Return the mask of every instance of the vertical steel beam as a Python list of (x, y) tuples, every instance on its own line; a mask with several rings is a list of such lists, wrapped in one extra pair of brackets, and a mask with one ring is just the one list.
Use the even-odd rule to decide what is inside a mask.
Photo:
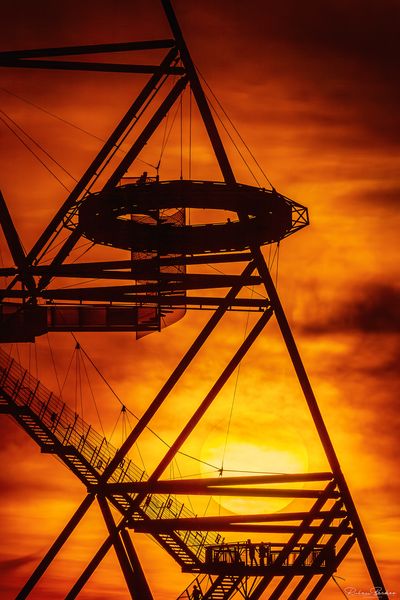
[(15, 600), (25, 600), (33, 589), (70, 536), (92, 504), (95, 498), (95, 494), (88, 494), (78, 508), (73, 516), (64, 528), (49, 550), (43, 558), (17, 596)]

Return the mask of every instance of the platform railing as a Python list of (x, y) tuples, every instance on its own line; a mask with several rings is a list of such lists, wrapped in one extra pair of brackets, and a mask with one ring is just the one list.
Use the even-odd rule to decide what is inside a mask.
[[(279, 560), (286, 545), (275, 543), (266, 543), (262, 542), (252, 543), (249, 540), (240, 542), (212, 545), (207, 546), (206, 551), (205, 562), (209, 565), (236, 565), (252, 567), (262, 567), (273, 566), (275, 562)], [(325, 567), (327, 562), (334, 559), (334, 548), (327, 556), (327, 551), (325, 546), (320, 544), (314, 546), (302, 561), (301, 566), (310, 567), (318, 563), (320, 567)], [(298, 560), (304, 549), (305, 544), (296, 544), (280, 566), (289, 566), (293, 564)], [(322, 561), (319, 559), (320, 553), (324, 553), (324, 557)]]
[[(107, 439), (96, 431), (65, 403), (5, 352), (0, 348), (0, 387), (12, 400), (17, 407), (27, 406), (32, 412), (66, 450), (65, 455), (71, 449), (89, 464), (95, 476), (99, 478), (118, 450)], [(141, 509), (150, 519), (186, 517), (195, 516), (192, 510), (171, 496), (149, 495), (142, 504)], [(215, 532), (177, 531), (181, 539), (200, 560), (205, 559), (205, 545), (218, 543), (221, 536)], [(148, 475), (141, 469), (129, 458), (123, 458), (110, 478), (109, 482), (122, 482), (147, 480)]]

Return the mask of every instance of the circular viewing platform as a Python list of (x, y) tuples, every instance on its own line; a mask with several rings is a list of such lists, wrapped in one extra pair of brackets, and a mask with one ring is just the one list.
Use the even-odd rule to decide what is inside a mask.
[[(253, 244), (262, 245), (278, 242), (308, 224), (307, 209), (275, 191), (241, 184), (229, 184), (222, 182), (183, 180), (169, 181), (139, 181), (108, 190), (88, 195), (79, 207), (79, 227), (83, 236), (96, 243), (137, 252), (156, 252), (163, 255), (214, 253), (245, 250)], [(182, 218), (185, 209), (223, 210), (232, 212), (232, 219), (228, 218), (225, 222), (187, 225)]]

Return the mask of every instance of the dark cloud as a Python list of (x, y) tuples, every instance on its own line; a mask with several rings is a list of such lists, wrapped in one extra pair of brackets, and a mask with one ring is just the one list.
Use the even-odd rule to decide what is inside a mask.
[(341, 332), (358, 331), (365, 333), (396, 333), (400, 331), (400, 289), (388, 284), (373, 284), (353, 290), (353, 298), (340, 305), (334, 304), (331, 314), (322, 315), (317, 312), (304, 324), (303, 328), (307, 333), (318, 334)]
[(0, 577), (5, 576), (9, 576), (22, 567), (24, 567), (38, 561), (38, 555), (34, 554), (29, 554), (17, 558), (0, 560)]
[[(229, 93), (235, 85), (250, 95), (242, 110), (257, 101), (257, 94), (264, 104), (255, 114), (281, 126), (302, 124), (302, 141), (308, 142), (306, 127), (319, 128), (328, 147), (334, 140), (344, 146), (362, 146), (368, 140), (376, 145), (380, 142), (398, 144), (400, 124), (397, 109), (400, 92), (398, 73), (400, 50), (400, 6), (392, 1), (348, 2), (329, 0), (322, 3), (309, 0), (301, 3), (292, 0), (282, 3), (273, 2), (231, 3), (223, 10), (219, 2), (220, 16), (210, 6), (204, 19), (204, 6), (187, 10), (192, 18), (187, 27), (189, 38), (194, 47), (193, 51), (218, 89), (218, 93), (225, 94), (220, 82), (221, 70), (225, 73), (224, 80)], [(201, 36), (205, 24), (209, 33), (207, 46)]]
[[(385, 188), (384, 186), (377, 186), (375, 190), (371, 189), (367, 190), (361, 190), (358, 195), (352, 195), (352, 201), (362, 207), (362, 205), (373, 205), (378, 209), (384, 207), (393, 209), (393, 214), (397, 213), (397, 209), (400, 204), (400, 187)], [(385, 227), (385, 223), (383, 223), (383, 227)], [(387, 212), (385, 216), (387, 217)]]
[[(335, 0), (299, 2), (288, 0), (282, 3), (258, 0), (249, 3), (205, 0), (201, 2), (176, 0), (174, 5), (195, 61), (213, 85), (218, 95), (228, 102), (233, 89), (249, 92), (249, 99), (235, 108), (246, 111), (250, 120), (264, 118), (271, 123), (296, 129), (296, 123), (302, 125), (300, 134), (304, 145), (312, 143), (308, 129), (319, 129), (327, 146), (360, 147), (371, 142), (398, 144), (400, 125), (398, 107), (400, 91), (398, 72), (400, 52), (400, 5), (392, 0), (353, 1)], [(86, 3), (60, 1), (56, 4), (48, 1), (42, 3), (40, 12), (27, 0), (17, 4), (7, 4), (3, 12), (1, 49), (8, 49), (128, 40), (171, 36), (159, 1), (144, 2), (123, 0), (113, 3), (90, 0)], [(52, 84), (57, 92), (57, 82), (69, 79), (80, 83), (105, 81), (99, 75), (52, 73)], [(40, 83), (40, 88), (48, 89), (48, 74), (24, 72), (24, 78)], [(17, 86), (20, 75), (13, 70), (7, 76)], [(42, 89), (35, 89), (35, 97), (40, 98)], [(258, 110), (253, 109), (258, 96), (260, 100)]]

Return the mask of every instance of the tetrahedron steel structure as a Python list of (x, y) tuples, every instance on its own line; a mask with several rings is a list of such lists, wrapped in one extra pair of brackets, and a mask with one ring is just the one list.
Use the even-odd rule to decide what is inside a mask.
[[(93, 503), (98, 501), (109, 535), (65, 597), (75, 599), (111, 547), (115, 549), (130, 595), (137, 600), (153, 599), (130, 532), (148, 532), (176, 561), (183, 571), (194, 573), (194, 581), (178, 598), (226, 599), (231, 598), (317, 598), (354, 543), (358, 543), (374, 587), (385, 589), (304, 367), (262, 251), (262, 246), (282, 239), (308, 224), (307, 208), (274, 191), (238, 184), (201, 84), (169, 0), (161, 0), (172, 32), (172, 39), (130, 43), (6, 52), (0, 53), (0, 66), (13, 67), (136, 73), (150, 73), (150, 79), (31, 250), (26, 256), (3, 197), (0, 201), (0, 219), (15, 266), (0, 271), (15, 278), (7, 289), (1, 290), (1, 342), (30, 341), (48, 331), (136, 331), (140, 334), (159, 329), (169, 314), (179, 318), (188, 307), (212, 310), (208, 321), (118, 451), (6, 353), (0, 351), (0, 410), (12, 416), (45, 452), (56, 454), (87, 488), (86, 497), (17, 596), (26, 599)], [(329, 464), (328, 472), (180, 480), (162, 479), (164, 472), (271, 318), (275, 317), (281, 332)], [(127, 459), (127, 455), (227, 312), (233, 310), (256, 310), (261, 315), (154, 471), (148, 475)], [(130, 182), (122, 178), (188, 85), (192, 92), (223, 176), (220, 182), (183, 180), (165, 181), (145, 176)], [(184, 495), (303, 498), (308, 510), (267, 514), (197, 517), (175, 498)], [(159, 65), (70, 61), (70, 58), (90, 53), (165, 50), (165, 56)], [(99, 245), (116, 247), (130, 252), (128, 260), (68, 263), (68, 257), (81, 236)], [(98, 174), (105, 171), (116, 148), (138, 122), (161, 89), (173, 77), (174, 82), (135, 137), (128, 152), (99, 188)], [(226, 223), (193, 227), (185, 223), (186, 208), (225, 209), (237, 214), (237, 219)], [(185, 270), (192, 265), (234, 263), (242, 263), (241, 275), (190, 274)], [(223, 532), (264, 532), (273, 540), (265, 545), (223, 541)], [(48, 285), (63, 277), (109, 280), (111, 285), (64, 289)], [(268, 298), (257, 300), (239, 296), (244, 286), (263, 284)], [(62, 230), (67, 236), (49, 265), (42, 260)], [(115, 522), (111, 506), (121, 513), (120, 522)], [(305, 483), (304, 489), (286, 487), (290, 484)], [(202, 296), (186, 294), (201, 289)], [(213, 297), (203, 291), (213, 290)]]

